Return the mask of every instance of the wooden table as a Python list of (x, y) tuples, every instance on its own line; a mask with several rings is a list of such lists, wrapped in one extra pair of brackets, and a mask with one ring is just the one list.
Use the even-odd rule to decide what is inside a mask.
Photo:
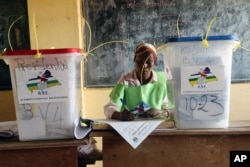
[(24, 141), (20, 142), (17, 137), (12, 139), (8, 139), (0, 140), (0, 167), (77, 167), (78, 165), (77, 150), (77, 146), (82, 145), (82, 140), (69, 139), (55, 140), (31, 141)]
[(135, 150), (116, 132), (111, 128), (104, 127), (103, 129), (99, 127), (89, 134), (90, 136), (97, 137), (102, 137), (103, 143), (103, 167), (169, 167), (211, 167), (229, 167), (229, 155), (231, 150), (250, 150), (250, 121), (241, 121), (239, 122), (230, 122), (230, 127), (226, 129), (200, 129), (194, 130), (158, 129), (154, 130), (150, 136), (145, 140)]

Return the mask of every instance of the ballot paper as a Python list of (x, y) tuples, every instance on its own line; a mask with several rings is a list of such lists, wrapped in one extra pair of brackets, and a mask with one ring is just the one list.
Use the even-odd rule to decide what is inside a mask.
[(122, 121), (110, 119), (92, 119), (94, 120), (80, 118), (79, 120), (75, 122), (75, 127), (74, 134), (76, 139), (82, 139), (86, 137), (91, 132), (93, 128), (93, 124), (97, 123), (103, 123), (107, 124), (113, 128), (116, 131), (135, 149), (156, 129), (159, 125), (165, 121), (167, 120), (163, 118), (147, 119), (138, 119), (131, 121)]
[(93, 121), (88, 119), (84, 119), (80, 117), (79, 119), (75, 120), (75, 124), (74, 135), (76, 139), (82, 139), (86, 137), (92, 130), (92, 125)]
[(120, 134), (131, 146), (135, 149), (150, 135), (152, 131), (162, 123), (166, 119), (158, 119), (142, 120), (126, 121), (122, 121), (107, 119), (96, 119), (95, 122), (100, 123), (106, 123), (108, 124)]

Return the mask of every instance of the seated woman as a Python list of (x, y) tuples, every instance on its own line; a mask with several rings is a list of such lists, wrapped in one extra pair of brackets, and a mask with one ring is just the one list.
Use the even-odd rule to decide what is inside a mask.
[(157, 53), (156, 48), (152, 45), (148, 43), (142, 43), (137, 46), (135, 52), (134, 58), (135, 68), (130, 72), (124, 75), (122, 75), (118, 82), (113, 89), (110, 95), (110, 101), (104, 107), (104, 113), (107, 119), (114, 119), (124, 121), (128, 121), (133, 120), (139, 117), (148, 118), (156, 117), (161, 116), (168, 118), (169, 114), (167, 108), (167, 99), (166, 78), (164, 72), (154, 72), (153, 68), (157, 61)]

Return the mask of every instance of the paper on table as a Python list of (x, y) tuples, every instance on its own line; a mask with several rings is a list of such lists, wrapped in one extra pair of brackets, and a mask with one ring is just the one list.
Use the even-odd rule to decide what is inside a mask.
[[(76, 139), (82, 139), (86, 137), (91, 131), (92, 130), (92, 126), (91, 125), (93, 121), (86, 119), (78, 118), (80, 119), (76, 119), (75, 122), (75, 124), (74, 135)], [(81, 124), (86, 124), (86, 126), (85, 126)]]
[(18, 133), (17, 126), (17, 122), (15, 121), (9, 121), (5, 122), (0, 122), (0, 139), (3, 138), (10, 138), (17, 135)]
[(96, 119), (93, 121), (106, 123), (113, 127), (135, 150), (144, 140), (158, 125), (164, 121), (166, 121), (164, 119), (160, 119), (144, 120), (126, 121), (122, 121), (103, 119)]

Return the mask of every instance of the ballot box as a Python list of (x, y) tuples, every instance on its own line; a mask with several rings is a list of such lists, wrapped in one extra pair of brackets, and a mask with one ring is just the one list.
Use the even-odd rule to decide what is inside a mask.
[(229, 107), (230, 95), (231, 73), (233, 50), (236, 46), (237, 42), (236, 36), (228, 35), (223, 36), (208, 36), (205, 42), (206, 46), (202, 41), (202, 37), (190, 37), (170, 38), (166, 45), (166, 54), (164, 57), (164, 69), (170, 69), (172, 75), (175, 109), (175, 119), (177, 128), (182, 129), (205, 128), (227, 128), (229, 121)]
[(17, 50), (5, 52), (2, 58), (9, 65), (16, 113), (16, 115), (18, 126), (18, 133), (20, 141), (33, 140), (70, 138), (74, 138), (74, 133), (75, 121), (78, 120), (81, 107), (81, 64), (82, 58), (81, 53), (81, 49), (75, 48), (64, 48), (60, 49), (53, 49), (31, 50)]

